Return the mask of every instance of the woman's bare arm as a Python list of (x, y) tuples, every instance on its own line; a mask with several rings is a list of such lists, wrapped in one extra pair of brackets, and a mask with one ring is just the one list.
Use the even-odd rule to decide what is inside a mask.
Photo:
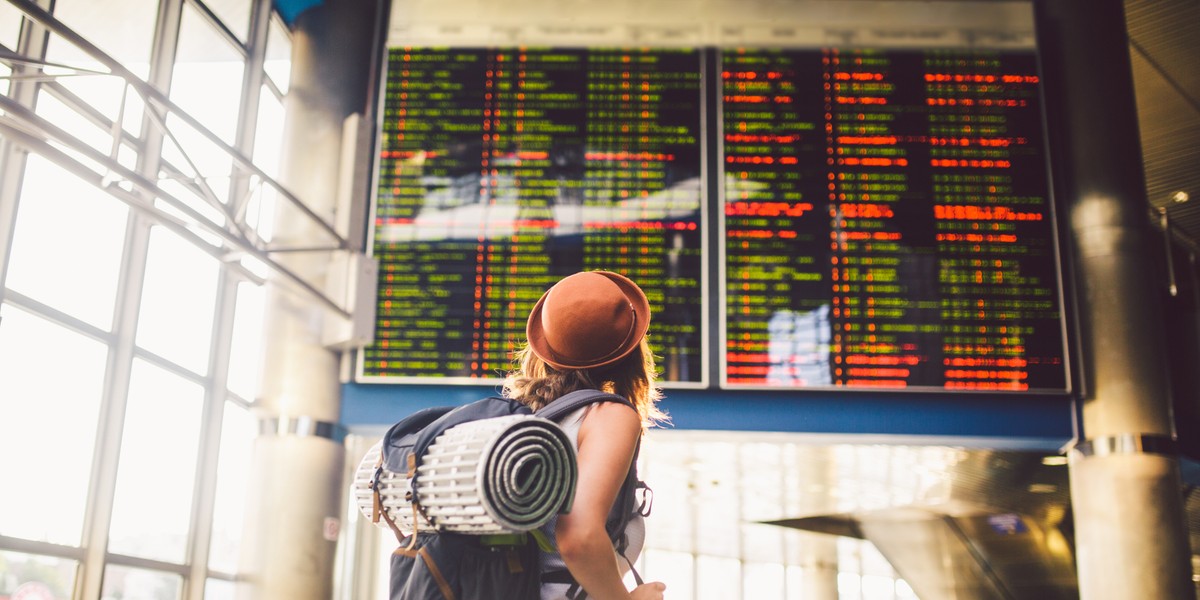
[(638, 438), (642, 430), (638, 414), (626, 406), (607, 402), (593, 405), (580, 428), (578, 458), (579, 476), (574, 503), (570, 512), (559, 517), (556, 528), (558, 549), (570, 572), (592, 600), (660, 599), (665, 585), (655, 582), (640, 586), (631, 593), (624, 588), (612, 543), (605, 529), (605, 522), (631, 464)]

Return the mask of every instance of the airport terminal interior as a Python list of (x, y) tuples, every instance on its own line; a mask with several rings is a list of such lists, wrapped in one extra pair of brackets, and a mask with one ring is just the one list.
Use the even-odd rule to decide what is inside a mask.
[(636, 465), (654, 495), (638, 571), (674, 600), (1031, 600), (1195, 597), (1200, 581), (1200, 17), (1197, 0), (261, 0), (0, 0), (0, 600), (374, 600), (388, 598), (389, 561), (398, 541), (356, 494), (389, 426), (414, 411), (497, 394), (534, 302), (559, 278), (581, 270), (616, 270), (641, 283), (652, 305), (650, 333), (669, 421), (647, 432)]

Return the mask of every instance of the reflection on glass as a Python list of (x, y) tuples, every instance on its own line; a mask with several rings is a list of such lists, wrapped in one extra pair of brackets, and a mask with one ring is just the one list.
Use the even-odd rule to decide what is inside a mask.
[(765, 382), (772, 385), (797, 386), (823, 386), (832, 384), (829, 356), (832, 329), (829, 318), (829, 305), (824, 304), (815, 309), (807, 311), (778, 310), (772, 315), (767, 324), (768, 340), (768, 365)]
[(268, 39), (264, 66), (264, 70), (269, 78), (284, 94), (288, 92), (290, 79), (292, 43), (289, 33), (278, 16), (274, 15), (271, 20), (268, 32)]
[[(213, 26), (188, 4), (184, 3), (178, 51), (170, 91), (170, 99), (229, 145), (235, 142), (244, 64), (243, 58), (232, 45), (215, 30)], [(218, 174), (204, 173), (209, 176)]]
[(71, 597), (78, 569), (78, 562), (60, 558), (5, 551), (0, 551), (0, 598), (11, 598), (15, 600), (26, 598), (39, 600), (44, 599), (66, 599)]
[(115, 553), (177, 563), (185, 559), (198, 451), (204, 391), (200, 386), (141, 360), (134, 360), (119, 464), (110, 535), (109, 550)]
[(208, 360), (214, 316), (219, 268), (217, 260), (182, 238), (160, 226), (152, 228), (137, 336), (138, 345), (198, 373), (207, 373)]
[(141, 600), (175, 600), (181, 597), (182, 578), (174, 574), (110, 565), (105, 570), (104, 581), (101, 595), (102, 599)]
[(226, 402), (223, 420), (211, 544), (210, 548), (209, 569), (216, 572), (236, 573), (250, 472), (250, 460), (257, 422), (246, 408), (232, 402)]
[(38, 155), (30, 155), (23, 182), (6, 285), (12, 289), (103, 329), (111, 328), (127, 211), (125, 205), (93, 186), (69, 174)]
[[(0, 424), (0, 490), (0, 535), (73, 546), (80, 544), (89, 478), (105, 369), (106, 349), (101, 344), (6, 304), (0, 310)], [(18, 457), (38, 457), (27, 461)]]

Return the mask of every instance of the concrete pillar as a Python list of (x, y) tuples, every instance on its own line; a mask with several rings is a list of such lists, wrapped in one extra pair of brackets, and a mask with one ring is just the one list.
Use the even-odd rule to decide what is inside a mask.
[[(240, 570), (246, 577), (237, 594), (238, 599), (326, 600), (332, 597), (336, 541), (346, 493), (343, 482), (344, 449), (337, 432), (340, 408), (339, 354), (322, 346), (322, 328), (329, 311), (310, 296), (298, 293), (283, 283), (268, 282), (262, 384), (256, 406), (262, 427), (254, 449), (251, 490)], [(352, 113), (369, 114), (372, 75), (381, 59), (379, 39), (387, 18), (384, 0), (328, 0), (299, 15), (294, 25), (291, 81), (286, 103), (280, 181), (316, 214), (333, 223), (335, 213), (344, 122)], [(309, 248), (329, 244), (330, 236), (299, 210), (280, 208), (272, 244), (277, 247)], [(277, 255), (279, 261), (319, 289), (331, 262), (331, 252), (304, 251)]]
[(1164, 327), (1161, 319), (1159, 283), (1151, 274), (1151, 238), (1123, 4), (1119, 0), (1055, 0), (1036, 3), (1052, 152), (1055, 158), (1057, 191), (1064, 195), (1076, 291), (1075, 305), (1080, 334), (1078, 349), (1082, 410), (1081, 436), (1071, 453), (1071, 492), (1075, 523), (1078, 573), (1081, 600), (1144, 598), (1194, 599), (1186, 525), (1183, 516), (1177, 446), (1174, 441), (1165, 363)]

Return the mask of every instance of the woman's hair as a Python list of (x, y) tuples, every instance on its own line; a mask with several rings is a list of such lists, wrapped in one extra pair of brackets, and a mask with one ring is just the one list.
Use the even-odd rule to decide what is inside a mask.
[(630, 400), (636, 408), (644, 429), (666, 422), (669, 417), (655, 405), (661, 397), (661, 391), (655, 384), (657, 370), (654, 357), (645, 336), (628, 356), (614, 364), (599, 368), (583, 370), (559, 370), (545, 363), (526, 345), (514, 354), (515, 369), (509, 373), (503, 384), (503, 394), (524, 404), (535, 411), (570, 392), (581, 389), (596, 389), (620, 395)]

